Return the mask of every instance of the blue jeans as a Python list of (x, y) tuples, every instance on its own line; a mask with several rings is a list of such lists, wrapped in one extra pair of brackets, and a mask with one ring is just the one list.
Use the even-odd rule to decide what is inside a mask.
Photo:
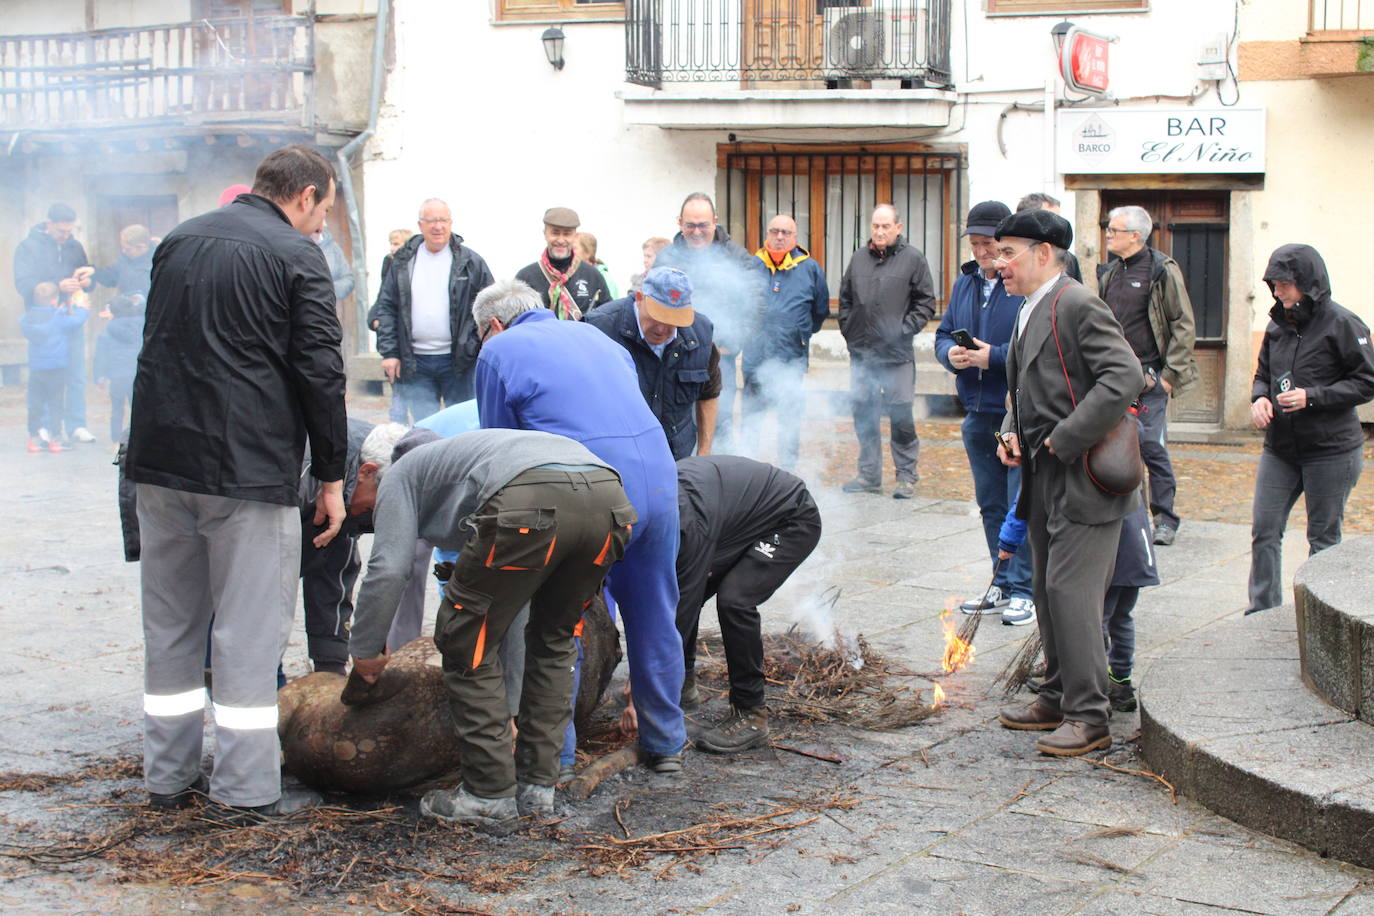
[[(86, 427), (86, 364), (85, 327), (83, 326), (70, 332), (68, 339), (68, 363), (64, 415), (61, 419), (65, 421), (65, 434), (70, 436), (75, 430)], [(59, 418), (55, 416), (50, 423), (51, 427), (57, 427)], [(53, 435), (57, 436), (57, 430), (53, 429)]]
[[(975, 498), (980, 510), (987, 544), (992, 561), (996, 566), (1000, 528), (1020, 488), (1020, 468), (1006, 468), (996, 455), (997, 444), (993, 433), (1001, 428), (1003, 416), (989, 412), (968, 412), (962, 424), (963, 440), (974, 482)], [(993, 583), (1009, 596), (1030, 599), (1032, 594), (1030, 550), (1023, 548), (1002, 564)]]
[(413, 420), (417, 421), (435, 413), (442, 407), (456, 404), (474, 398), (474, 380), (472, 371), (459, 375), (454, 370), (451, 354), (415, 354), (416, 369), (412, 377), (398, 380), (396, 386)]
[(1103, 614), (1103, 634), (1107, 653), (1109, 674), (1120, 681), (1128, 681), (1131, 677), (1135, 644), (1135, 626), (1132, 614), (1138, 600), (1139, 586), (1110, 586), (1106, 592)]

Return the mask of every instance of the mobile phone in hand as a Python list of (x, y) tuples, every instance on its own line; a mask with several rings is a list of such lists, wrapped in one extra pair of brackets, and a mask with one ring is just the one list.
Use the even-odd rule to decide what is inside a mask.
[(967, 330), (962, 328), (952, 331), (951, 336), (957, 345), (969, 350), (974, 350), (981, 349), (972, 336)]
[(1281, 411), (1284, 409), (1279, 403), (1277, 399), (1280, 394), (1290, 391), (1293, 387), (1292, 373), (1291, 370), (1283, 373), (1272, 380), (1271, 385), (1271, 399), (1274, 406), (1277, 411)]

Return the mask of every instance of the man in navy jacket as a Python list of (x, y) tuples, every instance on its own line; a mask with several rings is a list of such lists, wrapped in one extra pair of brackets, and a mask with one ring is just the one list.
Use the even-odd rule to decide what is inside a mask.
[[(1005, 467), (997, 457), (994, 432), (999, 430), (1006, 413), (1006, 355), (1023, 297), (1008, 294), (994, 266), (996, 225), (1011, 212), (1008, 207), (997, 200), (976, 204), (967, 215), (966, 230), (975, 260), (964, 264), (951, 292), (949, 306), (936, 334), (935, 355), (956, 377), (957, 390), (966, 411), (962, 432), (988, 548), (997, 573), (987, 591), (962, 603), (965, 614), (1002, 613), (1004, 623), (1019, 625), (1035, 622), (1029, 551), (1019, 552), (998, 566), (998, 531), (1020, 486), (1020, 469)], [(953, 336), (956, 330), (967, 331), (977, 345), (973, 350), (960, 346)]]

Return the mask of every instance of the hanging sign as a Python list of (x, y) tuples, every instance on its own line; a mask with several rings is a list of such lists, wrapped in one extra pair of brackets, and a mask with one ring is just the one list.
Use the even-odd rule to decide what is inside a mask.
[(1066, 85), (1070, 90), (1097, 96), (1107, 96), (1109, 85), (1108, 60), (1108, 48), (1113, 38), (1096, 33), (1074, 26), (1067, 31), (1060, 49), (1060, 71)]

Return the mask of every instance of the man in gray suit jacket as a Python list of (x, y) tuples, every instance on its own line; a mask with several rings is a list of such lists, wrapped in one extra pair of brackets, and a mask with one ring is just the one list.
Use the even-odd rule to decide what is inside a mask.
[(1112, 575), (1121, 522), (1140, 494), (1112, 495), (1099, 488), (1085, 471), (1084, 454), (1117, 423), (1144, 386), (1142, 371), (1115, 318), (1104, 303), (1062, 272), (1073, 229), (1065, 219), (1046, 210), (1028, 210), (1006, 217), (996, 231), (998, 266), (1008, 293), (1025, 296), (1006, 361), (1011, 405), (1005, 422), (999, 456), (1005, 465), (1023, 467), (1018, 515), (1027, 521), (1033, 564), (1033, 589), (1047, 666), (1045, 684), (1037, 700), (1027, 707), (1002, 710), (1000, 721), (1006, 728), (1053, 731), (1036, 744), (1037, 751), (1058, 756), (1075, 756), (1110, 745), (1106, 685), (1107, 665), (1102, 634), (1103, 598)]

